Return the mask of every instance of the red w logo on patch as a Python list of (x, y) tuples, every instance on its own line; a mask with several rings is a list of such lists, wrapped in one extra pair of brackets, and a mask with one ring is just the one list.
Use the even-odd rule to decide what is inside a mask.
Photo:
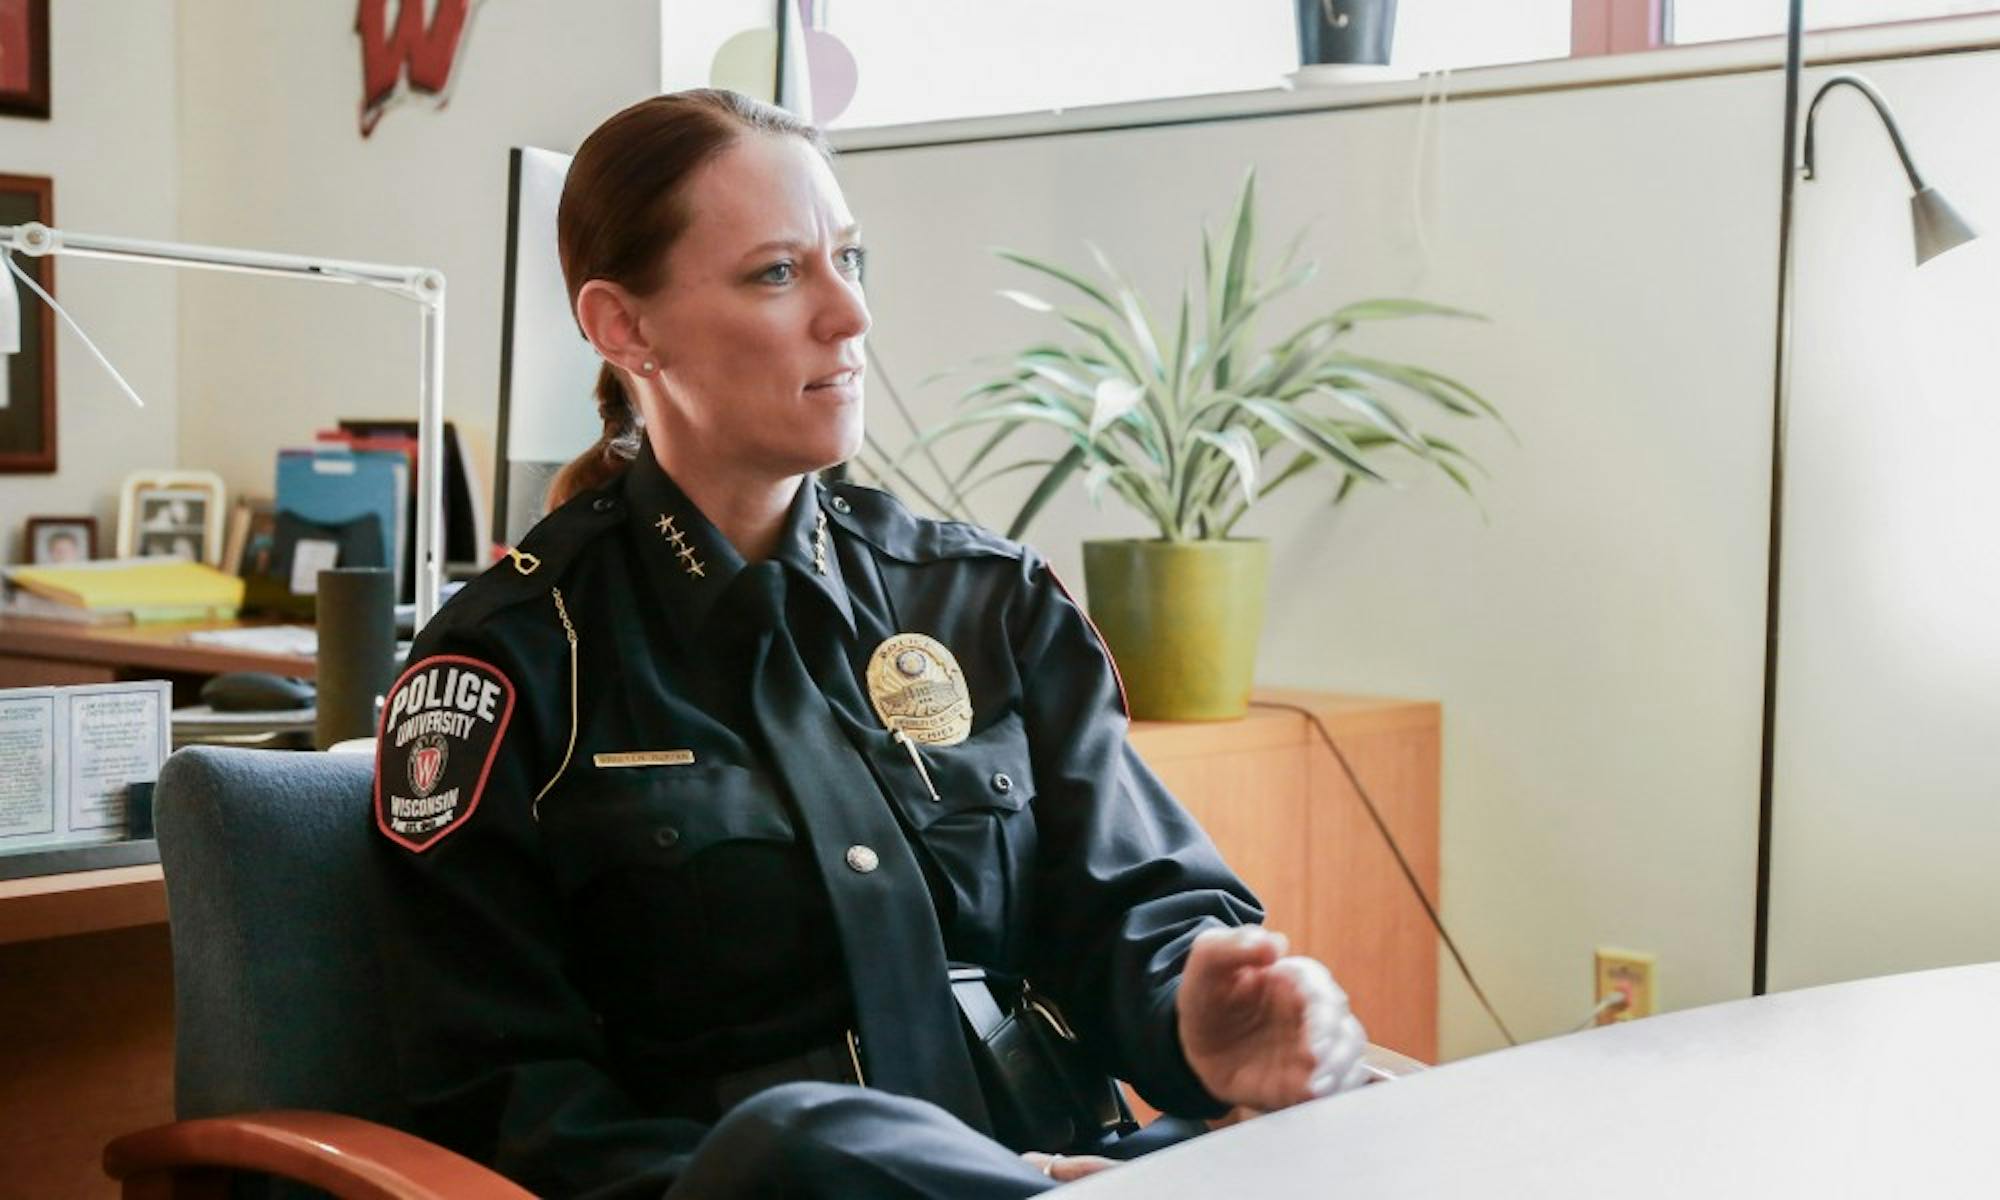
[(424, 21), (425, 0), (400, 0), (393, 32), (386, 18), (387, 0), (359, 0), (355, 27), (361, 42), (364, 88), (360, 119), (361, 136), (368, 137), (393, 98), (398, 82), (406, 76), (411, 90), (437, 96), (445, 92), (468, 20), (471, 0), (432, 0), (435, 9), (427, 27)]
[(447, 757), (446, 749), (441, 739), (432, 737), (421, 741), (411, 755), (409, 773), (411, 785), (420, 797), (428, 795), (435, 787)]

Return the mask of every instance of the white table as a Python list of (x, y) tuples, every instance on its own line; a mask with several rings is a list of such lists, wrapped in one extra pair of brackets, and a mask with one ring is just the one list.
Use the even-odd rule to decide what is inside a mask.
[(1600, 1028), (1454, 1063), (1412, 1077), (1273, 1114), (1102, 1173), (1061, 1190), (1066, 1200), (1331, 1197), (1632, 1200), (1642, 1197), (1892, 1197), (2000, 1195), (2000, 963), (1914, 973), (1766, 996)]

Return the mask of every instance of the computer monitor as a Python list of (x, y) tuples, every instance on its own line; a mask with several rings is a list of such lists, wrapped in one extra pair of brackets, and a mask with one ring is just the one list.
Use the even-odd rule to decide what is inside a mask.
[(571, 156), (537, 148), (517, 147), (510, 151), (509, 196), (497, 435), (494, 523), (497, 538), (514, 545), (543, 514), (547, 489), (557, 471), (596, 442), (602, 431), (593, 396), (601, 360), (578, 330), (570, 308), (557, 249), (556, 214)]

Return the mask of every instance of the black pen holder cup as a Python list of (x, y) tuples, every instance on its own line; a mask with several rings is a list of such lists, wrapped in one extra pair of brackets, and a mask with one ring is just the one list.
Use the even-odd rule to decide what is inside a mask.
[(324, 750), (343, 740), (373, 736), (377, 697), (387, 693), (395, 671), (394, 583), (390, 569), (379, 567), (332, 568), (319, 572), (317, 597), (318, 677), (315, 747)]
[(1396, 14), (1396, 0), (1295, 0), (1301, 65), (1350, 64), (1382, 65), (1390, 62)]

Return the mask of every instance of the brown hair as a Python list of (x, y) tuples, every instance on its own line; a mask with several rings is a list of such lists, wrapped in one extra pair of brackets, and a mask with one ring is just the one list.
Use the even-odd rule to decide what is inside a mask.
[[(572, 310), (582, 286), (591, 279), (607, 279), (642, 297), (663, 286), (666, 255), (690, 221), (684, 192), (694, 173), (750, 131), (801, 137), (830, 160), (831, 151), (819, 129), (780, 109), (723, 89), (697, 89), (653, 97), (630, 106), (602, 123), (580, 146), (567, 173), (557, 215), (558, 249)], [(559, 472), (550, 487), (546, 505), (551, 511), (580, 492), (600, 487), (621, 471), (636, 455), (642, 443), (643, 421), (615, 366), (603, 363), (595, 392), (603, 433), (597, 443)]]

